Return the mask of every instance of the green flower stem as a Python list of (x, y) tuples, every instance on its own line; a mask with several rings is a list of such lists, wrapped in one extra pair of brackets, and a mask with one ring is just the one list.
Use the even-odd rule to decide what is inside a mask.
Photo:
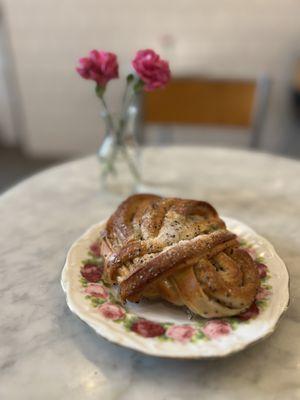
[(112, 118), (107, 106), (107, 104), (103, 95), (101, 95), (100, 98), (102, 102), (104, 108), (106, 112), (110, 127), (111, 130), (114, 131), (114, 127)]
[(129, 168), (131, 171), (133, 175), (137, 182), (139, 182), (141, 178), (140, 179), (140, 175), (135, 165), (127, 151), (127, 149), (123, 146), (121, 146), (121, 150), (124, 156), (128, 163)]
[(122, 108), (121, 117), (119, 123), (119, 136), (118, 138), (120, 141), (123, 135), (123, 132), (126, 126), (128, 117), (127, 112), (133, 98), (134, 91), (133, 93), (133, 90), (131, 94), (128, 99), (128, 91), (134, 79), (133, 75), (128, 75), (126, 82), (125, 90), (123, 95), (122, 102)]
[[(138, 183), (140, 180), (140, 176), (139, 172), (136, 167), (135, 164), (127, 150), (124, 141), (124, 132), (127, 124), (128, 118), (128, 109), (136, 93), (140, 90), (141, 86), (139, 81), (135, 82), (134, 76), (129, 74), (126, 81), (126, 85), (122, 101), (122, 108), (121, 117), (118, 124), (118, 128), (115, 129), (113, 121), (111, 114), (108, 109), (104, 96), (105, 88), (98, 85), (96, 87), (96, 94), (100, 99), (102, 103), (104, 110), (106, 111), (107, 119), (111, 133), (115, 135), (113, 149), (111, 154), (105, 161), (104, 168), (102, 174), (104, 178), (110, 173), (116, 173), (115, 166), (114, 166), (119, 150), (127, 163), (129, 168), (133, 176)], [(130, 95), (129, 92), (130, 88), (132, 89)]]
[(128, 90), (130, 86), (131, 82), (127, 79), (125, 89), (122, 100), (122, 115), (124, 115), (126, 111), (126, 107), (125, 107), (127, 102)]
[(105, 162), (105, 167), (102, 174), (105, 178), (110, 172), (114, 174), (116, 174), (117, 173), (115, 168), (114, 165), (114, 160), (116, 159), (117, 153), (117, 148), (118, 147), (114, 146), (112, 154)]
[(139, 173), (127, 150), (126, 147), (121, 144), (120, 145), (115, 145), (113, 152), (110, 158), (106, 161), (105, 168), (103, 171), (103, 175), (105, 178), (109, 172), (116, 173), (114, 166), (114, 162), (117, 156), (119, 150), (121, 152), (123, 156), (126, 160), (129, 168), (136, 181), (139, 182), (141, 178)]

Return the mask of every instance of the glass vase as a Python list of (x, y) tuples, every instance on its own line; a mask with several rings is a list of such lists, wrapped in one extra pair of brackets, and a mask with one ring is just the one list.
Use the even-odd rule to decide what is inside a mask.
[(104, 190), (121, 195), (128, 195), (135, 192), (141, 181), (140, 170), (140, 147), (137, 138), (137, 125), (138, 111), (136, 105), (131, 105), (127, 110), (124, 116), (119, 118), (116, 114), (112, 116), (105, 112), (102, 114), (105, 124), (105, 134), (102, 143), (99, 148), (98, 155), (101, 171), (101, 185)]

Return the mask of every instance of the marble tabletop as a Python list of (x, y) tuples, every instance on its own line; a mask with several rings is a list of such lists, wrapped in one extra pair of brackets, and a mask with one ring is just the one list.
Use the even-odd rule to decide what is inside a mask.
[(0, 197), (0, 395), (3, 400), (67, 399), (174, 400), (278, 399), (300, 400), (300, 163), (271, 155), (225, 149), (175, 147), (144, 150), (144, 179), (160, 193), (202, 199), (212, 202), (221, 214), (242, 220), (272, 242), (287, 265), (291, 278), (291, 302), (277, 329), (271, 337), (239, 353), (223, 359), (191, 361), (152, 358), (110, 343), (100, 337), (68, 310), (60, 283), (60, 276), (67, 250), (74, 240), (92, 224), (107, 217), (121, 200), (119, 196), (105, 193), (99, 189), (99, 168), (95, 157), (80, 159), (45, 171), (16, 186)]

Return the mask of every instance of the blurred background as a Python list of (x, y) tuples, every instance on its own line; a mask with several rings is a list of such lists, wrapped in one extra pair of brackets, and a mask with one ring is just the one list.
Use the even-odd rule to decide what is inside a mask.
[[(80, 79), (75, 71), (78, 58), (87, 54), (90, 49), (101, 49), (117, 53), (121, 67), (121, 76), (128, 73), (131, 61), (137, 49), (152, 48), (169, 60), (174, 79), (194, 79), (203, 93), (194, 103), (195, 109), (204, 110), (207, 104), (214, 104), (216, 98), (222, 98), (226, 106), (209, 120), (210, 110), (206, 110), (201, 121), (192, 121), (183, 135), (181, 125), (184, 121), (172, 121), (167, 140), (154, 125), (162, 120), (148, 117), (149, 127), (146, 143), (156, 144), (169, 142), (180, 145), (194, 143), (233, 147), (250, 147), (254, 136), (256, 149), (296, 158), (300, 157), (300, 2), (296, 0), (175, 0), (171, 1), (161, 0), (144, 1), (136, 0), (2, 0), (0, 4), (1, 17), (0, 22), (0, 192), (24, 177), (52, 164), (79, 156), (96, 152), (103, 134), (103, 127), (100, 115), (100, 105), (95, 96), (93, 84)], [(227, 106), (233, 111), (237, 109), (236, 96), (246, 98), (245, 103), (251, 112), (251, 121), (239, 122), (239, 117), (232, 121), (238, 121), (236, 128), (230, 119), (220, 118), (219, 113), (228, 115)], [(114, 80), (109, 86), (108, 102), (117, 112), (123, 88), (121, 80)], [(238, 133), (245, 128), (252, 130), (252, 139)], [(232, 89), (235, 94), (231, 96), (231, 83), (249, 89)], [(217, 125), (225, 125), (214, 130), (214, 118)], [(151, 107), (151, 100), (143, 103)], [(183, 105), (179, 105), (184, 115)]]

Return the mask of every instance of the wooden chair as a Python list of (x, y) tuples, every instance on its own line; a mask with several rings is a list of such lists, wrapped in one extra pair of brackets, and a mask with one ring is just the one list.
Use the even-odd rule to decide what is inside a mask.
[[(141, 102), (141, 119), (142, 127), (147, 124), (164, 125), (203, 125), (219, 127), (233, 127), (244, 128), (243, 131), (250, 131), (251, 135), (250, 146), (254, 148), (259, 146), (263, 120), (266, 112), (270, 83), (268, 78), (264, 77), (257, 80), (240, 80), (193, 78), (178, 77), (173, 79), (165, 89), (152, 92), (145, 92), (142, 97)], [(138, 129), (142, 133), (140, 137), (141, 141), (144, 141), (143, 133), (143, 129)]]

